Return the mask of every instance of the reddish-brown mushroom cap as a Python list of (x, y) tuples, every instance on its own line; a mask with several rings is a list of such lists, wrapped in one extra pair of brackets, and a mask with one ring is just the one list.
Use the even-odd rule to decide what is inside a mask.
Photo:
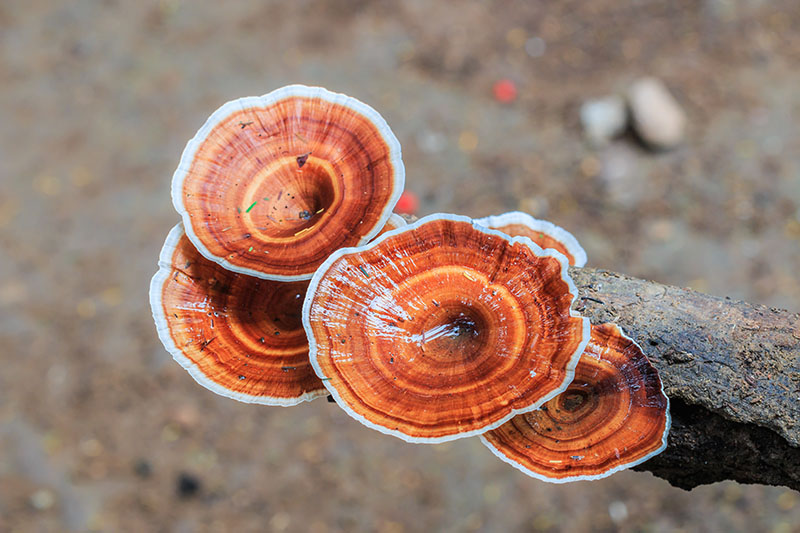
[(540, 410), (519, 415), (501, 426), (482, 435), (481, 439), (497, 456), (527, 474), (546, 481), (557, 483), (601, 478), (644, 461), (664, 450), (670, 424), (669, 403), (658, 374), (636, 343), (629, 338), (613, 323), (592, 327), (591, 339), (576, 369), (575, 377), (567, 390), (544, 405)]
[(308, 344), (301, 320), (302, 305), (308, 281), (282, 282), (260, 279), (228, 271), (200, 255), (185, 235), (180, 223), (169, 233), (161, 253), (158, 271), (151, 281), (150, 301), (159, 336), (165, 347), (198, 383), (221, 395), (245, 402), (272, 405), (293, 405), (328, 393), (315, 374), (308, 360)]
[(355, 99), (323, 89), (292, 85), (263, 96), (244, 98), (226, 103), (212, 115), (186, 147), (172, 181), (173, 204), (182, 217), (188, 237), (204, 256), (232, 271), (267, 279), (290, 280), (309, 279), (317, 267), (336, 249), (365, 243), (383, 228), (404, 187), (404, 171), (399, 143), (377, 111)]
[(388, 234), (361, 248), (338, 250), (314, 273), (305, 302), (303, 320), (309, 338), (311, 363), (338, 404), (359, 421), (375, 429), (411, 442), (441, 442), (477, 434), (503, 423), (516, 414), (534, 409), (563, 390), (572, 378), (577, 361), (589, 338), (589, 322), (569, 309), (577, 293), (561, 254), (543, 250), (525, 238), (514, 238), (472, 223), (469, 218), (452, 215), (432, 215)]
[(376, 239), (386, 233), (405, 226), (409, 224), (403, 217), (397, 214), (393, 213), (389, 219), (381, 230), (375, 238)]
[(492, 229), (498, 230), (511, 236), (525, 236), (544, 249), (554, 249), (565, 255), (571, 266), (584, 267), (587, 260), (586, 253), (573, 235), (564, 229), (548, 221), (537, 219), (525, 213), (519, 212), (509, 212), (501, 215), (491, 216), (476, 220), (476, 223)]

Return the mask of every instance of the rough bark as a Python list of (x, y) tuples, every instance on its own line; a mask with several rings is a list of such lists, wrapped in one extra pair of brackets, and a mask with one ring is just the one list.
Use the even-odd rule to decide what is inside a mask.
[(647, 470), (683, 489), (727, 479), (748, 483), (783, 485), (800, 490), (800, 314), (707, 295), (692, 290), (663, 285), (602, 270), (569, 268), (580, 294), (574, 306), (594, 323), (615, 322), (637, 341), (659, 372), (670, 400), (673, 423), (666, 451), (636, 468)]

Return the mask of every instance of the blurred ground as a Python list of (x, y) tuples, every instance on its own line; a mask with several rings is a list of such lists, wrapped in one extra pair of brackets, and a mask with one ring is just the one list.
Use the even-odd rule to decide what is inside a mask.
[[(497, 2), (367, 1), (224, 2), (224, 8), (179, 1), (154, 2), (5, 0), (0, 6), (0, 459), (0, 531), (590, 531), (800, 531), (800, 495), (787, 489), (722, 483), (685, 493), (646, 473), (625, 472), (599, 482), (554, 486), (529, 479), (494, 458), (475, 438), (437, 446), (411, 445), (366, 429), (324, 400), (289, 409), (248, 406), (221, 398), (198, 386), (168, 355), (157, 339), (147, 300), (147, 287), (166, 233), (178, 220), (169, 200), (170, 178), (184, 145), (211, 112), (228, 99), (267, 92), (286, 83), (319, 84), (364, 100), (382, 112), (402, 143), (409, 187), (422, 198), (421, 214), (444, 210), (478, 217), (519, 208), (558, 223), (574, 233), (588, 251), (590, 265), (794, 310), (800, 309), (800, 141), (797, 124), (800, 113), (800, 5), (795, 1)], [(685, 108), (691, 124), (687, 143), (676, 151), (653, 155), (626, 138), (596, 150), (582, 142), (576, 111), (583, 100), (619, 90), (644, 73), (660, 76)], [(492, 100), (492, 84), (502, 77), (515, 81), (520, 98), (505, 106)]]

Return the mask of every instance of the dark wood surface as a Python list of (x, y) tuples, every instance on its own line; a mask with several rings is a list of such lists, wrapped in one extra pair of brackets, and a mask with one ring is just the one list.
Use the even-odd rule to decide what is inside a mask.
[(639, 467), (685, 489), (730, 478), (745, 483), (784, 485), (800, 490), (800, 314), (703, 294), (692, 290), (664, 285), (603, 270), (569, 268), (581, 294), (574, 307), (596, 324), (615, 321), (637, 342), (659, 371), (672, 404), (673, 425), (667, 450)]

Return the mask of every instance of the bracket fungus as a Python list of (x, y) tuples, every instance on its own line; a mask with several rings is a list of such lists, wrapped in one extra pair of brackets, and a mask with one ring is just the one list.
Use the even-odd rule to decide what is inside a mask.
[(328, 394), (314, 372), (308, 360), (308, 343), (301, 321), (302, 302), (308, 285), (307, 281), (283, 282), (264, 280), (228, 271), (201, 256), (186, 236), (181, 223), (169, 233), (160, 255), (159, 269), (151, 281), (150, 302), (159, 337), (167, 350), (201, 385), (221, 395), (248, 403), (289, 406)]
[(659, 377), (638, 346), (613, 324), (591, 327), (589, 321), (571, 308), (578, 294), (567, 265), (584, 266), (587, 255), (569, 231), (517, 211), (475, 220), (451, 214), (430, 215), (411, 224), (393, 211), (403, 191), (405, 174), (399, 142), (377, 111), (358, 100), (320, 88), (290, 85), (263, 96), (232, 100), (216, 110), (188, 143), (172, 179), (172, 201), (183, 220), (168, 234), (150, 290), (150, 302), (160, 341), (199, 384), (223, 396), (250, 403), (287, 406), (327, 395), (362, 424), (410, 442), (436, 443), (477, 435), (500, 458), (533, 477), (555, 482), (599, 478), (641, 462), (665, 449), (670, 422), (668, 404)]
[(340, 407), (365, 425), (411, 442), (435, 443), (475, 435), (504, 423), (517, 414), (537, 408), (566, 388), (589, 338), (589, 321), (570, 309), (578, 292), (568, 275), (566, 261), (559, 252), (541, 249), (524, 236), (514, 238), (478, 225), (465, 216), (431, 215), (403, 228), (389, 232), (367, 246), (339, 250), (329, 257), (313, 276), (304, 304), (303, 321), (309, 339), (311, 364)]
[(400, 215), (393, 212), (389, 219), (381, 230), (375, 238), (376, 239), (386, 233), (408, 225), (408, 222)]
[(381, 116), (374, 109), (356, 99), (319, 88), (292, 84), (260, 97), (243, 98), (228, 102), (215, 111), (186, 146), (172, 182), (172, 202), (182, 217), (187, 234), (202, 255), (232, 271), (266, 279), (289, 280), (310, 279), (314, 271), (335, 249), (366, 243), (383, 228), (401, 194), (405, 178), (399, 142)]
[(574, 236), (564, 229), (548, 221), (537, 219), (525, 213), (515, 211), (493, 216), (477, 219), (476, 223), (492, 229), (498, 230), (511, 236), (525, 236), (544, 249), (555, 249), (567, 257), (571, 266), (584, 267), (587, 261), (587, 255)]
[(591, 339), (577, 367), (574, 380), (564, 392), (547, 403), (539, 410), (516, 416), (505, 424), (482, 435), (481, 439), (498, 457), (526, 474), (545, 481), (559, 483), (600, 478), (641, 463), (665, 449), (670, 425), (669, 402), (657, 372), (642, 352), (640, 347), (614, 324), (592, 326)]

